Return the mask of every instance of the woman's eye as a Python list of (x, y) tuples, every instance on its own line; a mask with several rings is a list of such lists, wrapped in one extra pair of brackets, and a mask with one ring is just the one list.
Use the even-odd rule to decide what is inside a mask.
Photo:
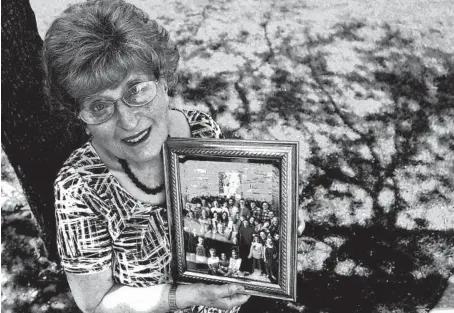
[(138, 84), (134, 86), (130, 89), (131, 94), (136, 95), (140, 92), (142, 88), (141, 88), (140, 84)]
[(106, 109), (107, 107), (106, 103), (100, 102), (96, 102), (91, 105), (91, 111), (97, 113), (98, 113)]

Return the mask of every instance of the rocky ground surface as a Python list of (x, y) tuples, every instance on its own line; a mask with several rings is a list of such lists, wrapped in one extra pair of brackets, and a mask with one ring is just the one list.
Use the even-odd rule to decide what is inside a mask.
[[(174, 91), (173, 104), (178, 107), (194, 107), (214, 115), (229, 138), (281, 140), (298, 140), (300, 144), (300, 201), (307, 212), (307, 229), (298, 242), (298, 300), (294, 303), (258, 298), (251, 299), (244, 307), (245, 312), (258, 308), (264, 312), (397, 312), (428, 312), (438, 300), (454, 270), (454, 92), (454, 22), (454, 4), (450, 1), (313, 1), (133, 1), (165, 26), (181, 49), (180, 80)], [(2, 311), (7, 312), (77, 312), (59, 268), (45, 257), (36, 225), (6, 158), (2, 156)], [(43, 35), (53, 17), (67, 5), (68, 1), (60, 1), (52, 5), (34, 0), (32, 4), (37, 17), (39, 31)]]

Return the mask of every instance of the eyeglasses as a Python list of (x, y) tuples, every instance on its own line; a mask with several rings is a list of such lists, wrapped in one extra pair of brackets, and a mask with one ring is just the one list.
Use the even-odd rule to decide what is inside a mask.
[(130, 88), (124, 93), (122, 97), (116, 100), (96, 100), (88, 103), (79, 113), (79, 118), (87, 124), (94, 125), (103, 123), (110, 119), (115, 114), (115, 105), (120, 99), (130, 107), (140, 107), (146, 105), (154, 99), (157, 93), (157, 81), (148, 81), (146, 82), (142, 82), (135, 85)]

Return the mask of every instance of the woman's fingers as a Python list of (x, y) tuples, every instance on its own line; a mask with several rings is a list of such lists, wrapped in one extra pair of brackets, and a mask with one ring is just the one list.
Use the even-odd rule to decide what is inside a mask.
[(217, 287), (217, 291), (216, 293), (218, 298), (224, 298), (235, 295), (236, 294), (245, 292), (244, 291), (244, 287), (238, 284), (225, 284)]
[(202, 301), (204, 305), (216, 307), (220, 309), (229, 309), (235, 306), (241, 305), (249, 299), (248, 295), (241, 294), (245, 290), (243, 286), (236, 284), (226, 284), (221, 286), (213, 285), (205, 285), (200, 295), (200, 297), (206, 301)]
[(241, 294), (237, 294), (226, 298), (221, 299), (223, 303), (223, 307), (225, 307), (225, 309), (230, 309), (236, 306), (239, 306), (243, 304), (248, 300), (250, 296), (248, 295)]
[(212, 302), (209, 306), (217, 307), (217, 308), (225, 310), (230, 309), (236, 306), (239, 306), (243, 304), (248, 300), (250, 296), (248, 295), (240, 294), (236, 294), (231, 296), (217, 299)]

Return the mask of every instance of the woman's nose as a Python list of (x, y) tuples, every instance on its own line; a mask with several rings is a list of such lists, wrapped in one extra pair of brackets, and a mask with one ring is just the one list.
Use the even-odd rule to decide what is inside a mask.
[(117, 104), (116, 102), (117, 110), (118, 122), (120, 126), (124, 129), (128, 130), (133, 129), (137, 126), (138, 119), (137, 115), (136, 108), (128, 106), (126, 103), (121, 100), (118, 100)]

